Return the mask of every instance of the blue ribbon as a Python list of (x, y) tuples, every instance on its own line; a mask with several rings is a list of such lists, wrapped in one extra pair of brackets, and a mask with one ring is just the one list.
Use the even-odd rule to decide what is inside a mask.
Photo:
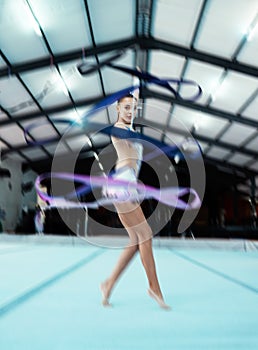
[[(80, 118), (80, 122), (72, 121), (65, 119), (59, 118), (52, 121), (56, 123), (68, 124), (68, 128), (65, 130), (65, 134), (71, 127), (80, 125), (83, 122), (98, 111), (103, 109), (115, 102), (119, 99), (128, 94), (132, 92), (140, 86), (130, 86), (112, 94), (104, 98), (100, 101), (93, 105), (93, 107), (88, 111)], [(47, 124), (45, 121), (41, 123), (36, 122), (29, 125), (24, 129), (24, 136), (27, 143), (31, 145), (42, 145), (57, 141), (56, 138), (51, 138), (45, 139), (41, 141), (31, 141), (29, 133), (34, 129)]]
[[(149, 143), (155, 146), (163, 152), (169, 157), (172, 158), (177, 155), (180, 159), (184, 159), (186, 155), (190, 158), (198, 158), (202, 153), (201, 149), (199, 145), (195, 140), (197, 148), (195, 152), (191, 153), (187, 152), (182, 153), (179, 147), (172, 145), (168, 145), (158, 140), (144, 134), (116, 127), (112, 125), (108, 125), (99, 123), (86, 122), (85, 127), (82, 122), (78, 123), (69, 121), (65, 119), (56, 119), (55, 122), (56, 124), (61, 123), (61, 124), (66, 123), (69, 125), (65, 132), (69, 132), (72, 127), (78, 126), (82, 129), (84, 128), (91, 132), (98, 131), (96, 132), (102, 133), (109, 136), (113, 136), (122, 139), (131, 139), (135, 140), (140, 143), (144, 143), (144, 147), (148, 147), (148, 143)], [(50, 143), (56, 141), (56, 138), (51, 138), (45, 139), (41, 141), (30, 141), (29, 136), (30, 131), (45, 124), (45, 122), (40, 123), (35, 123), (31, 124), (26, 128), (25, 137), (26, 141), (30, 144), (37, 145), (45, 145)], [(154, 158), (160, 155), (156, 150), (149, 153), (146, 157), (146, 161)]]
[[(91, 109), (82, 116), (79, 122), (73, 122), (63, 118), (56, 119), (52, 122), (56, 123), (69, 124), (65, 131), (66, 134), (72, 127), (78, 126), (83, 127), (91, 131), (97, 130), (108, 135), (112, 135), (121, 138), (130, 138), (147, 141), (155, 145), (166, 153), (170, 157), (177, 155), (182, 158), (182, 154), (178, 147), (167, 145), (153, 138), (137, 133), (112, 126), (108, 126), (103, 124), (90, 123), (88, 119), (98, 111), (103, 109), (112, 104), (121, 98), (132, 92), (136, 89), (140, 88), (140, 85), (133, 85), (120, 90), (104, 98), (100, 101), (93, 105)], [(195, 81), (180, 79), (161, 79), (146, 72), (143, 72), (120, 65), (114, 65), (112, 61), (120, 57), (125, 51), (121, 51), (113, 56), (95, 65), (91, 65), (84, 63), (80, 64), (77, 68), (82, 75), (87, 75), (104, 66), (108, 66), (126, 73), (137, 77), (142, 81), (163, 87), (173, 93), (176, 98), (183, 98), (169, 83), (174, 83), (179, 86), (184, 85), (189, 85), (197, 87), (197, 92), (188, 100), (195, 101), (202, 93), (202, 89)], [(26, 127), (24, 131), (24, 136), (27, 143), (35, 146), (44, 145), (57, 141), (56, 137), (46, 139), (39, 141), (31, 141), (30, 132), (34, 129), (46, 124), (46, 122), (38, 123), (33, 123)]]
[[(172, 93), (176, 98), (185, 100), (190, 101), (196, 101), (200, 97), (202, 93), (202, 89), (196, 82), (192, 80), (171, 78), (161, 79), (149, 73), (141, 71), (124, 66), (120, 65), (116, 65), (111, 62), (111, 59), (107, 59), (101, 63), (94, 65), (86, 63), (79, 64), (77, 67), (81, 75), (87, 75), (91, 73), (104, 66), (108, 66), (112, 68), (123, 72), (132, 76), (134, 76), (145, 83), (149, 83), (157, 85), (162, 87), (166, 89)], [(179, 88), (183, 85), (193, 86), (198, 89), (195, 94), (188, 98), (185, 98), (168, 83), (176, 84)]]

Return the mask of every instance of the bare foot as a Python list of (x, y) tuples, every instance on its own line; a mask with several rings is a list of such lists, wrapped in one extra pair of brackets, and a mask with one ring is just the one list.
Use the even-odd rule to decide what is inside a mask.
[(110, 304), (108, 298), (109, 300), (109, 295), (107, 286), (107, 282), (103, 282), (102, 284), (101, 282), (100, 288), (102, 295), (102, 305), (106, 307), (108, 306), (112, 306), (112, 304)]
[(167, 310), (171, 310), (171, 307), (165, 303), (163, 299), (156, 294), (150, 289), (148, 289), (148, 293), (159, 305), (162, 309)]

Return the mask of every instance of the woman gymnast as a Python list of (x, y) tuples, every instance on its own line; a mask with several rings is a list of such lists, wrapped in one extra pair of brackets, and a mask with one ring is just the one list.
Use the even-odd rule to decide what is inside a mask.
[[(128, 197), (133, 195), (133, 198), (114, 203), (116, 209), (121, 222), (128, 233), (130, 241), (129, 245), (123, 251), (115, 267), (108, 278), (100, 285), (102, 296), (102, 302), (103, 306), (110, 306), (109, 298), (114, 287), (120, 276), (134, 256), (138, 250), (147, 276), (149, 286), (148, 293), (158, 304), (162, 309), (169, 310), (170, 306), (165, 303), (158, 280), (152, 246), (152, 231), (135, 196), (137, 191), (133, 189), (129, 190), (111, 189), (107, 188), (105, 195), (111, 198), (128, 195)], [(137, 142), (117, 138), (112, 136), (112, 142), (116, 151), (117, 155), (114, 178), (120, 180), (124, 180), (136, 183), (140, 169), (142, 157), (142, 145)], [(133, 120), (136, 113), (138, 99), (133, 95), (130, 94), (118, 100), (117, 105), (118, 118), (114, 126), (116, 127), (133, 131)]]

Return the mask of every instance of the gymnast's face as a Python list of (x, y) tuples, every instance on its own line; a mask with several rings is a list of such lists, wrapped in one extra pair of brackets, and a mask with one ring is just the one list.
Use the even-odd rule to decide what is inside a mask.
[(129, 97), (125, 97), (119, 102), (117, 106), (118, 118), (118, 122), (121, 122), (126, 124), (130, 124), (133, 117), (134, 118), (135, 117), (137, 110), (137, 101), (133, 98)]

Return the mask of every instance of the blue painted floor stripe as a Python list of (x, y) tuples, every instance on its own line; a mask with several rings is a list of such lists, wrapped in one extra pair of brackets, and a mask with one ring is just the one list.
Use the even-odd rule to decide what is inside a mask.
[(168, 250), (177, 256), (191, 263), (217, 275), (239, 286), (243, 287), (248, 290), (257, 294), (258, 294), (258, 289), (247, 284), (233, 277), (213, 268), (194, 259), (184, 254), (174, 250), (170, 248), (168, 248)]
[(11, 311), (16, 307), (25, 302), (32, 297), (43, 290), (51, 286), (63, 278), (84, 266), (105, 252), (105, 249), (99, 249), (72, 265), (58, 273), (39, 284), (33, 287), (9, 301), (1, 305), (0, 306), (0, 317), (7, 313)]

